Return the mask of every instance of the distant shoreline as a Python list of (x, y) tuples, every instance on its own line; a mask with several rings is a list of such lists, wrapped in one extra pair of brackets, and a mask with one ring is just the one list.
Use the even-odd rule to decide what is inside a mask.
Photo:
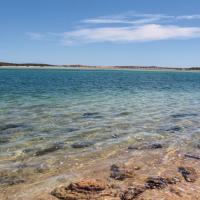
[(97, 70), (132, 70), (156, 71), (200, 71), (200, 67), (169, 67), (151, 66), (124, 66), (120, 65), (116, 66), (92, 66), (76, 64), (56, 65), (41, 63), (16, 63), (0, 62), (0, 69), (70, 69)]
[(53, 66), (49, 65), (38, 66), (40, 65), (21, 66), (15, 65), (17, 66), (12, 65), (10, 66), (0, 66), (0, 70), (5, 69), (44, 69), (54, 69), (54, 70), (58, 69), (62, 69), (81, 70), (117, 70), (121, 71), (121, 70), (140, 71), (160, 71), (167, 72), (165, 71), (178, 72), (200, 72), (200, 68), (174, 68), (156, 67), (138, 67), (132, 66), (134, 67), (128, 66), (78, 66), (80, 65), (74, 66), (70, 66), (52, 65)]

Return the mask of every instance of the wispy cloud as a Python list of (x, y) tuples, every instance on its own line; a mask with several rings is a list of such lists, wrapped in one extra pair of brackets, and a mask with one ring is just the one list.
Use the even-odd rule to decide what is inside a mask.
[(195, 20), (200, 19), (200, 15), (183, 15), (181, 16), (177, 16), (176, 18), (180, 20)]
[(110, 27), (102, 28), (81, 29), (75, 31), (67, 32), (64, 34), (64, 38), (65, 44), (81, 43), (108, 42), (122, 43), (127, 42), (140, 42), (151, 41), (171, 39), (187, 39), (191, 38), (200, 37), (200, 26), (199, 28), (195, 27), (183, 27), (167, 25), (147, 24), (149, 25), (145, 25), (134, 27), (136, 26), (130, 27), (120, 27), (108, 28)]
[(143, 24), (157, 22), (162, 20), (162, 21), (166, 20), (170, 20), (174, 18), (174, 16), (165, 15), (159, 14), (139, 14), (130, 12), (128, 13), (127, 13), (119, 15), (103, 16), (95, 18), (86, 19), (82, 21), (83, 23), (90, 24)]
[(200, 19), (200, 15), (184, 15), (176, 16), (161, 14), (141, 14), (129, 12), (127, 13), (122, 14), (118, 15), (104, 16), (82, 20), (83, 23), (90, 24), (138, 24), (155, 23), (164, 23), (169, 22), (173, 23), (174, 21), (181, 20), (193, 20)]
[(200, 19), (200, 15), (186, 15), (174, 16), (162, 14), (142, 14), (133, 12), (130, 12), (117, 15), (103, 16), (81, 20), (78, 27), (63, 33), (49, 33), (43, 34), (35, 32), (27, 33), (32, 40), (41, 40), (45, 38), (49, 38), (62, 41), (62, 44), (67, 45), (86, 43), (96, 43), (105, 42), (120, 43), (141, 42), (156, 41), (160, 40), (179, 39), (183, 39), (200, 38), (200, 27), (196, 26), (188, 26), (188, 22), (184, 27), (184, 21), (192, 20), (196, 20)]

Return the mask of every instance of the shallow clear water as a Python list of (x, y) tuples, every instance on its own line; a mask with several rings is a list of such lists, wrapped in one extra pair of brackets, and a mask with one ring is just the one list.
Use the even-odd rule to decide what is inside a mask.
[[(107, 148), (118, 149), (120, 144), (127, 145), (143, 141), (154, 142), (156, 141), (165, 142), (172, 146), (185, 145), (191, 146), (200, 139), (199, 135), (200, 131), (200, 73), (144, 71), (85, 70), (46, 70), (35, 69), (6, 70), (0, 70), (0, 171), (7, 169), (17, 170), (23, 164), (24, 168), (28, 167), (32, 169), (34, 174), (36, 168), (46, 166), (56, 167), (70, 160), (72, 163), (83, 158), (83, 154), (92, 153), (104, 151)], [(87, 144), (85, 148), (74, 148), (73, 144), (83, 142)]]

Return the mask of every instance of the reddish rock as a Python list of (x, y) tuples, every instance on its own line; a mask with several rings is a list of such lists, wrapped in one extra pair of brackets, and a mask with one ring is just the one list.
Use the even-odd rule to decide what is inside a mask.
[(81, 192), (85, 191), (92, 192), (96, 192), (101, 191), (106, 189), (106, 183), (104, 181), (97, 179), (84, 179), (80, 181), (75, 183), (71, 183), (68, 187), (68, 189), (75, 191), (79, 191)]
[(101, 194), (100, 193), (100, 192), (106, 189), (107, 185), (104, 181), (97, 179), (84, 179), (78, 182), (72, 183), (67, 187), (62, 186), (57, 188), (53, 190), (51, 194), (59, 199), (68, 200), (85, 200), (94, 199)]
[(57, 198), (59, 199), (66, 200), (76, 200), (85, 199), (86, 195), (83, 193), (78, 193), (70, 190), (66, 187), (62, 186), (61, 187), (55, 188), (52, 192), (51, 194)]

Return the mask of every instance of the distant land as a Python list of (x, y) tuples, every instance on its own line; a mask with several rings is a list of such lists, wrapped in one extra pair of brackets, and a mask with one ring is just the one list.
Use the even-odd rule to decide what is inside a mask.
[(169, 67), (151, 66), (116, 66), (93, 66), (76, 64), (70, 65), (72, 64), (57, 65), (41, 63), (18, 63), (4, 62), (0, 62), (0, 66), (1, 68), (18, 67), (27, 68), (31, 67), (38, 68), (69, 68), (88, 69), (127, 69), (132, 70), (130, 69), (136, 70), (140, 70), (138, 69), (145, 70), (173, 70), (182, 71), (195, 70), (199, 70), (200, 72), (200, 67)]

